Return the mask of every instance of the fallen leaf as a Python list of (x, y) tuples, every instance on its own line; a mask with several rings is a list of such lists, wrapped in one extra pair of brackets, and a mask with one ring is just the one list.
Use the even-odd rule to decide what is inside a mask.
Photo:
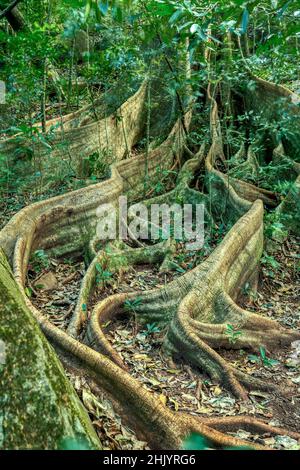
[(167, 404), (167, 398), (164, 394), (160, 394), (159, 398), (161, 402), (165, 405)]

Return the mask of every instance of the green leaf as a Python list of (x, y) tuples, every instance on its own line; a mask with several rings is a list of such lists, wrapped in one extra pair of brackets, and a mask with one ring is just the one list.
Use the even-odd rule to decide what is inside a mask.
[(86, 0), (64, 0), (64, 3), (72, 8), (76, 9), (81, 8), (86, 5)]
[(248, 355), (248, 360), (251, 362), (258, 363), (260, 362), (260, 358), (258, 356), (254, 355)]
[(169, 22), (171, 24), (177, 23), (176, 22), (179, 18), (180, 20), (180, 18), (183, 14), (182, 10), (178, 10), (176, 11), (175, 11), (173, 15), (170, 17)]
[(284, 14), (285, 12), (288, 8), (292, 1), (293, 0), (290, 0), (286, 2), (280, 9), (277, 14), (280, 19)]
[(260, 354), (262, 359), (265, 360), (266, 358), (266, 352), (265, 350), (261, 345), (259, 349), (260, 350)]
[(168, 3), (163, 1), (158, 3), (157, 1), (153, 1), (148, 3), (146, 9), (151, 12), (153, 14), (155, 14), (161, 17), (170, 16), (172, 15), (174, 11), (174, 7)]
[(90, 16), (92, 5), (92, 0), (87, 0), (85, 11), (85, 19), (88, 19), (89, 15)]
[(108, 0), (106, 1), (100, 1), (98, 4), (100, 11), (104, 16), (108, 13), (109, 5)]
[(96, 263), (95, 266), (96, 270), (100, 273), (102, 273), (102, 268), (100, 264), (101, 263)]
[(245, 34), (246, 34), (248, 26), (249, 20), (249, 13), (247, 9), (248, 8), (245, 8), (242, 17), (242, 33)]
[(28, 298), (31, 298), (32, 296), (32, 290), (30, 288), (26, 287), (25, 289), (25, 293)]
[(183, 443), (182, 449), (186, 450), (208, 450), (213, 449), (213, 447), (211, 443), (203, 436), (199, 434), (194, 433), (189, 436), (186, 439)]
[(122, 8), (118, 5), (113, 8), (112, 15), (115, 20), (120, 23), (123, 21), (123, 12)]
[(267, 358), (263, 361), (265, 365), (272, 367), (279, 364), (281, 363), (277, 360), (269, 358)]
[(200, 26), (197, 24), (195, 23), (191, 25), (190, 30), (191, 34), (193, 34), (199, 31), (200, 30)]

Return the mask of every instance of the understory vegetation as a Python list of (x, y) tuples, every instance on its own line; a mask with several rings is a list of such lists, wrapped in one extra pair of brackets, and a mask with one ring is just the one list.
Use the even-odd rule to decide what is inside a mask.
[[(300, 322), (299, 299), (300, 160), (300, 9), (298, 0), (216, 0), (104, 0), (0, 0), (0, 449), (77, 449), (122, 450), (163, 449), (212, 450), (223, 449), (300, 449)], [(189, 229), (202, 243), (194, 249), (183, 222), (177, 218), (189, 204), (194, 219)], [(106, 223), (117, 228), (107, 240), (100, 236)], [(130, 209), (125, 219), (118, 206), (124, 196)], [(155, 222), (147, 218), (154, 206), (162, 211)], [(201, 226), (194, 220), (201, 207), (205, 218)], [(110, 219), (100, 218), (100, 207)], [(162, 212), (171, 207), (169, 218)]]

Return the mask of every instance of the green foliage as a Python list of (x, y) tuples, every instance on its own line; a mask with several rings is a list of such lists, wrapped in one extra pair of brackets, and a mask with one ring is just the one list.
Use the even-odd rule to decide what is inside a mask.
[(288, 233), (283, 222), (285, 222), (284, 221), (281, 214), (273, 213), (271, 213), (266, 215), (266, 220), (264, 229), (265, 233), (265, 235), (268, 239), (281, 241), (281, 240), (286, 238), (288, 234)]
[(142, 302), (142, 298), (140, 297), (138, 297), (132, 300), (129, 299), (124, 302), (124, 310), (128, 312), (131, 312), (136, 313), (136, 311), (137, 307), (141, 306)]
[(32, 255), (30, 259), (30, 264), (32, 268), (32, 270), (36, 272), (37, 273), (43, 270), (44, 269), (49, 269), (50, 265), (50, 260), (47, 253), (43, 250), (36, 250)]
[(145, 337), (150, 336), (161, 332), (160, 328), (157, 326), (158, 324), (154, 322), (154, 323), (146, 325), (146, 330), (143, 332), (142, 333)]
[(280, 268), (280, 264), (272, 255), (268, 255), (265, 251), (261, 260), (262, 266), (263, 264), (265, 274), (270, 277), (274, 278), (276, 277), (276, 273), (279, 269)]
[(149, 188), (152, 188), (153, 193), (157, 196), (162, 194), (166, 192), (174, 182), (174, 177), (177, 176), (177, 172), (175, 171), (164, 169), (161, 165), (157, 165), (156, 170), (155, 168), (155, 173), (151, 179), (147, 183)]
[(272, 367), (279, 364), (279, 361), (276, 360), (271, 358), (268, 358), (266, 354), (266, 351), (261, 345), (259, 349), (260, 353), (260, 356), (254, 355), (248, 355), (248, 359), (250, 362), (257, 363), (261, 363), (266, 367)]
[(9, 192), (10, 182), (13, 176), (13, 173), (9, 165), (9, 161), (7, 157), (0, 154), (0, 197), (7, 197)]
[(108, 178), (110, 175), (110, 166), (113, 162), (114, 158), (112, 152), (107, 150), (100, 152), (96, 152), (84, 158), (83, 167), (84, 165), (83, 171), (84, 175), (89, 177), (93, 180), (97, 181)]
[(231, 324), (227, 324), (225, 333), (227, 336), (230, 343), (234, 345), (238, 340), (241, 335), (243, 334), (242, 331), (239, 330), (238, 327)]
[(97, 284), (101, 284), (104, 287), (110, 282), (113, 276), (113, 275), (110, 271), (103, 269), (103, 267), (99, 264), (101, 263), (96, 263), (95, 266), (97, 272), (96, 277), (96, 282)]

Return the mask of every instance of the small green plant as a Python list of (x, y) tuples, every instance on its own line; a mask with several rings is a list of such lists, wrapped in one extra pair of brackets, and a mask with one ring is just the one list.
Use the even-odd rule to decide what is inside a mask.
[(43, 250), (36, 250), (31, 257), (30, 263), (32, 267), (33, 271), (38, 272), (42, 271), (44, 269), (49, 269), (50, 265), (50, 260), (47, 253)]
[(270, 277), (274, 278), (275, 276), (275, 274), (278, 270), (280, 266), (280, 264), (273, 256), (269, 255), (266, 253), (264, 253), (263, 258), (262, 256), (261, 262), (264, 266), (266, 268), (265, 270), (265, 274), (266, 274)]
[(142, 301), (142, 299), (141, 297), (137, 297), (136, 299), (131, 300), (129, 299), (124, 302), (124, 307), (125, 311), (130, 312), (132, 312), (136, 313), (136, 308), (141, 305)]
[(172, 170), (162, 169), (161, 166), (157, 166), (156, 169), (156, 173), (153, 179), (153, 181), (151, 185), (153, 184), (153, 191), (155, 195), (159, 195), (164, 193), (165, 192), (172, 181), (172, 177), (173, 179), (177, 174), (177, 172)]
[(287, 196), (290, 192), (291, 191), (293, 191), (294, 187), (294, 182), (286, 181), (280, 181), (275, 185), (274, 186), (274, 191), (279, 193), (283, 196)]
[(146, 326), (146, 330), (143, 332), (144, 336), (149, 336), (158, 333), (160, 333), (161, 330), (160, 329), (157, 325), (157, 323), (153, 323), (151, 324), (147, 324)]
[(88, 177), (96, 182), (98, 180), (102, 180), (108, 178), (110, 174), (110, 165), (113, 161), (113, 154), (108, 150), (104, 151), (104, 150), (100, 152), (96, 152), (84, 158), (82, 164), (82, 171), (83, 175)]
[(235, 344), (238, 340), (241, 335), (242, 335), (242, 331), (239, 330), (238, 327), (231, 324), (227, 324), (225, 333), (229, 340), (230, 344)]
[(265, 348), (261, 346), (260, 346), (259, 350), (260, 352), (260, 356), (254, 355), (248, 355), (248, 360), (253, 363), (261, 363), (266, 367), (272, 367), (279, 364), (279, 361), (275, 360), (276, 359), (269, 358), (267, 357)]
[(0, 195), (1, 197), (5, 196), (8, 197), (9, 190), (11, 177), (13, 176), (13, 173), (9, 166), (9, 163), (8, 158), (0, 154)]
[(100, 264), (101, 263), (96, 263), (95, 267), (97, 272), (96, 279), (96, 283), (98, 284), (102, 284), (103, 288), (104, 287), (108, 284), (111, 279), (113, 275), (111, 272), (104, 269), (102, 267)]
[(25, 293), (28, 298), (31, 298), (33, 293), (32, 289), (28, 287), (25, 288)]
[(265, 234), (266, 238), (277, 240), (281, 240), (287, 237), (288, 233), (283, 222), (282, 218), (281, 216), (277, 214), (271, 213), (266, 216), (265, 230)]

